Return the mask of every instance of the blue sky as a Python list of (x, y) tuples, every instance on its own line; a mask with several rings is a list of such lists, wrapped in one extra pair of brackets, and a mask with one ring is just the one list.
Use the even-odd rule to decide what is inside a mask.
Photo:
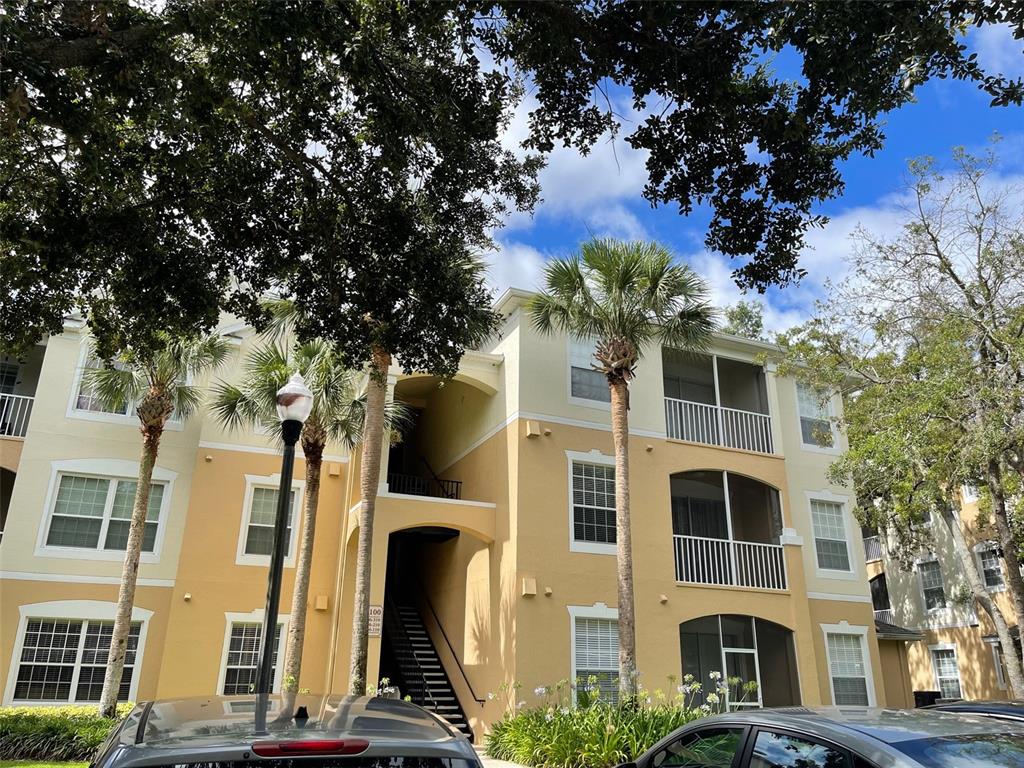
[[(998, 146), (1004, 176), (1024, 178), (1024, 107), (989, 108), (989, 98), (970, 84), (936, 80), (917, 90), (916, 101), (884, 117), (885, 147), (873, 157), (855, 156), (842, 165), (845, 194), (822, 204), (819, 210), (832, 219), (824, 229), (813, 232), (800, 261), (809, 274), (802, 283), (758, 297), (766, 304), (766, 321), (770, 330), (781, 330), (807, 318), (826, 278), (841, 281), (851, 246), (850, 234), (859, 225), (880, 234), (895, 233), (900, 226), (899, 195), (906, 186), (906, 161), (922, 155), (932, 155), (941, 163), (947, 161), (954, 146), (983, 149), (995, 133), (1003, 137)], [(716, 305), (731, 303), (742, 297), (729, 276), (733, 268), (728, 259), (707, 253), (703, 247), (705, 217), (682, 218), (672, 206), (653, 209), (640, 195), (646, 176), (642, 154), (632, 151), (621, 139), (599, 145), (586, 159), (571, 150), (556, 150), (541, 177), (544, 201), (532, 217), (513, 216), (506, 227), (495, 234), (501, 251), (490, 255), (490, 281), (497, 292), (511, 286), (532, 290), (538, 287), (545, 258), (569, 253), (591, 234), (630, 238), (653, 238), (669, 246), (708, 281)], [(991, 28), (972, 34), (969, 43), (987, 68), (1016, 76), (1024, 75), (1024, 50), (1005, 28)], [(528, 100), (517, 113), (509, 132), (509, 142), (524, 136)]]

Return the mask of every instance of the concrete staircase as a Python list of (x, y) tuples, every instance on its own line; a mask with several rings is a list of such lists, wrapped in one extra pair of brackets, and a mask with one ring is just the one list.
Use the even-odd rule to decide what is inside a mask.
[(413, 702), (440, 716), (471, 739), (473, 735), (465, 715), (417, 608), (409, 604), (395, 604), (390, 602), (385, 605), (384, 620), (384, 633), (401, 679), (391, 681), (398, 686), (402, 696), (409, 696)]

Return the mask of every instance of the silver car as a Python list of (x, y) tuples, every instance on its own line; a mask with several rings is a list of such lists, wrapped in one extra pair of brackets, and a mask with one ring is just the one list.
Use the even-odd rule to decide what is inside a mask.
[(933, 711), (838, 708), (833, 707), (750, 710), (702, 718), (674, 732), (627, 766), (638, 768), (1024, 768), (1024, 727), (966, 716)]
[(198, 697), (138, 704), (101, 746), (89, 768), (130, 768), (201, 765), (205, 768), (246, 768), (253, 765), (280, 768), (343, 766), (347, 768), (481, 768), (480, 760), (466, 737), (441, 718), (408, 702), (387, 698), (300, 695), (289, 702), (280, 696), (261, 697)]

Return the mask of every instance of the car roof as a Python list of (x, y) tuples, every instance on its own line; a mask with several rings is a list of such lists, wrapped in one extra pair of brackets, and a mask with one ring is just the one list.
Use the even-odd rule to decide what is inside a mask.
[[(315, 739), (330, 734), (389, 741), (441, 742), (462, 738), (442, 720), (416, 705), (401, 700), (373, 697), (304, 694), (293, 697), (290, 703), (281, 695), (269, 695), (266, 734), (256, 730), (256, 696), (209, 696), (160, 701), (139, 705), (126, 722), (120, 743), (150, 746), (197, 746), (203, 744), (236, 744), (261, 739)], [(294, 716), (304, 707), (307, 718)]]
[(927, 708), (934, 710), (970, 713), (975, 712), (996, 715), (1004, 715), (1018, 717), (1024, 717), (1024, 701), (1003, 701), (962, 701), (937, 704)]
[[(966, 715), (934, 710), (907, 710), (843, 707), (789, 707), (774, 709), (749, 710), (713, 716), (698, 722), (705, 723), (737, 723), (803, 731), (856, 749), (859, 744), (868, 749), (879, 742), (890, 745), (922, 739), (991, 734), (992, 722)], [(1007, 724), (1007, 728), (1024, 733), (1022, 729)]]

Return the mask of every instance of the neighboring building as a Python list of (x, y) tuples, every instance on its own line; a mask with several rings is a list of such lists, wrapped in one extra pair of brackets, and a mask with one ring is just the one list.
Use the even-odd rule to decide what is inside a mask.
[[(896, 669), (896, 660), (889, 666), (886, 659), (894, 652), (885, 650), (883, 625), (902, 633), (909, 642), (899, 663), (908, 670), (911, 690), (937, 692), (944, 698), (980, 700), (1008, 699), (1008, 687), (1000, 647), (990, 617), (975, 609), (973, 600), (962, 601), (969, 587), (960, 557), (955, 551), (951, 535), (944, 525), (930, 525), (934, 549), (921, 552), (908, 570), (891, 555), (894, 545), (889, 536), (866, 531), (864, 546), (883, 659), (883, 668)], [(1010, 625), (1012, 634), (1018, 636), (1013, 607), (1006, 592), (1005, 565), (991, 531), (981, 530), (978, 521), (978, 490), (966, 485), (960, 492), (960, 509), (958, 515), (982, 578)], [(912, 693), (907, 701), (913, 705)]]
[[(540, 337), (522, 310), (525, 293), (510, 291), (496, 305), (505, 322), (492, 343), (466, 355), (454, 381), (392, 373), (388, 393), (416, 409), (415, 426), (400, 444), (387, 448), (375, 524), (369, 669), (456, 720), (464, 715), (477, 735), (506, 710), (501, 684), (519, 682), (524, 692), (565, 679), (592, 677), (613, 696), (617, 664), (614, 480), (607, 386), (591, 368), (590, 345), (560, 336)], [(891, 696), (876, 635), (861, 538), (850, 510), (850, 491), (827, 481), (826, 468), (845, 445), (830, 423), (840, 400), (822, 401), (774, 371), (771, 345), (719, 334), (707, 356), (648, 349), (631, 389), (631, 480), (638, 666), (645, 687), (666, 689), (690, 673), (708, 685), (710, 672), (720, 670), (761, 684), (750, 704), (885, 704)], [(140, 436), (133, 415), (101, 413), (80, 383), (88, 340), (78, 323), (49, 338), (18, 369), (13, 380), (33, 400), (27, 424), (4, 432), (5, 494), (9, 510), (0, 551), (0, 673), (5, 681), (3, 704), (96, 700), (116, 595), (125, 517), (137, 466)], [(137, 627), (123, 694), (128, 698), (247, 692), (254, 678), (279, 451), (264, 434), (223, 432), (209, 417), (169, 426), (161, 447), (135, 612)], [(359, 458), (332, 447), (324, 461), (301, 688), (346, 691), (355, 562)], [(233, 361), (214, 377), (233, 381), (254, 335), (238, 323), (220, 329), (239, 346)], [(290, 612), (292, 559), (299, 532), (292, 527), (282, 603), (282, 627)], [(302, 503), (304, 468), (297, 461), (293, 505)]]

